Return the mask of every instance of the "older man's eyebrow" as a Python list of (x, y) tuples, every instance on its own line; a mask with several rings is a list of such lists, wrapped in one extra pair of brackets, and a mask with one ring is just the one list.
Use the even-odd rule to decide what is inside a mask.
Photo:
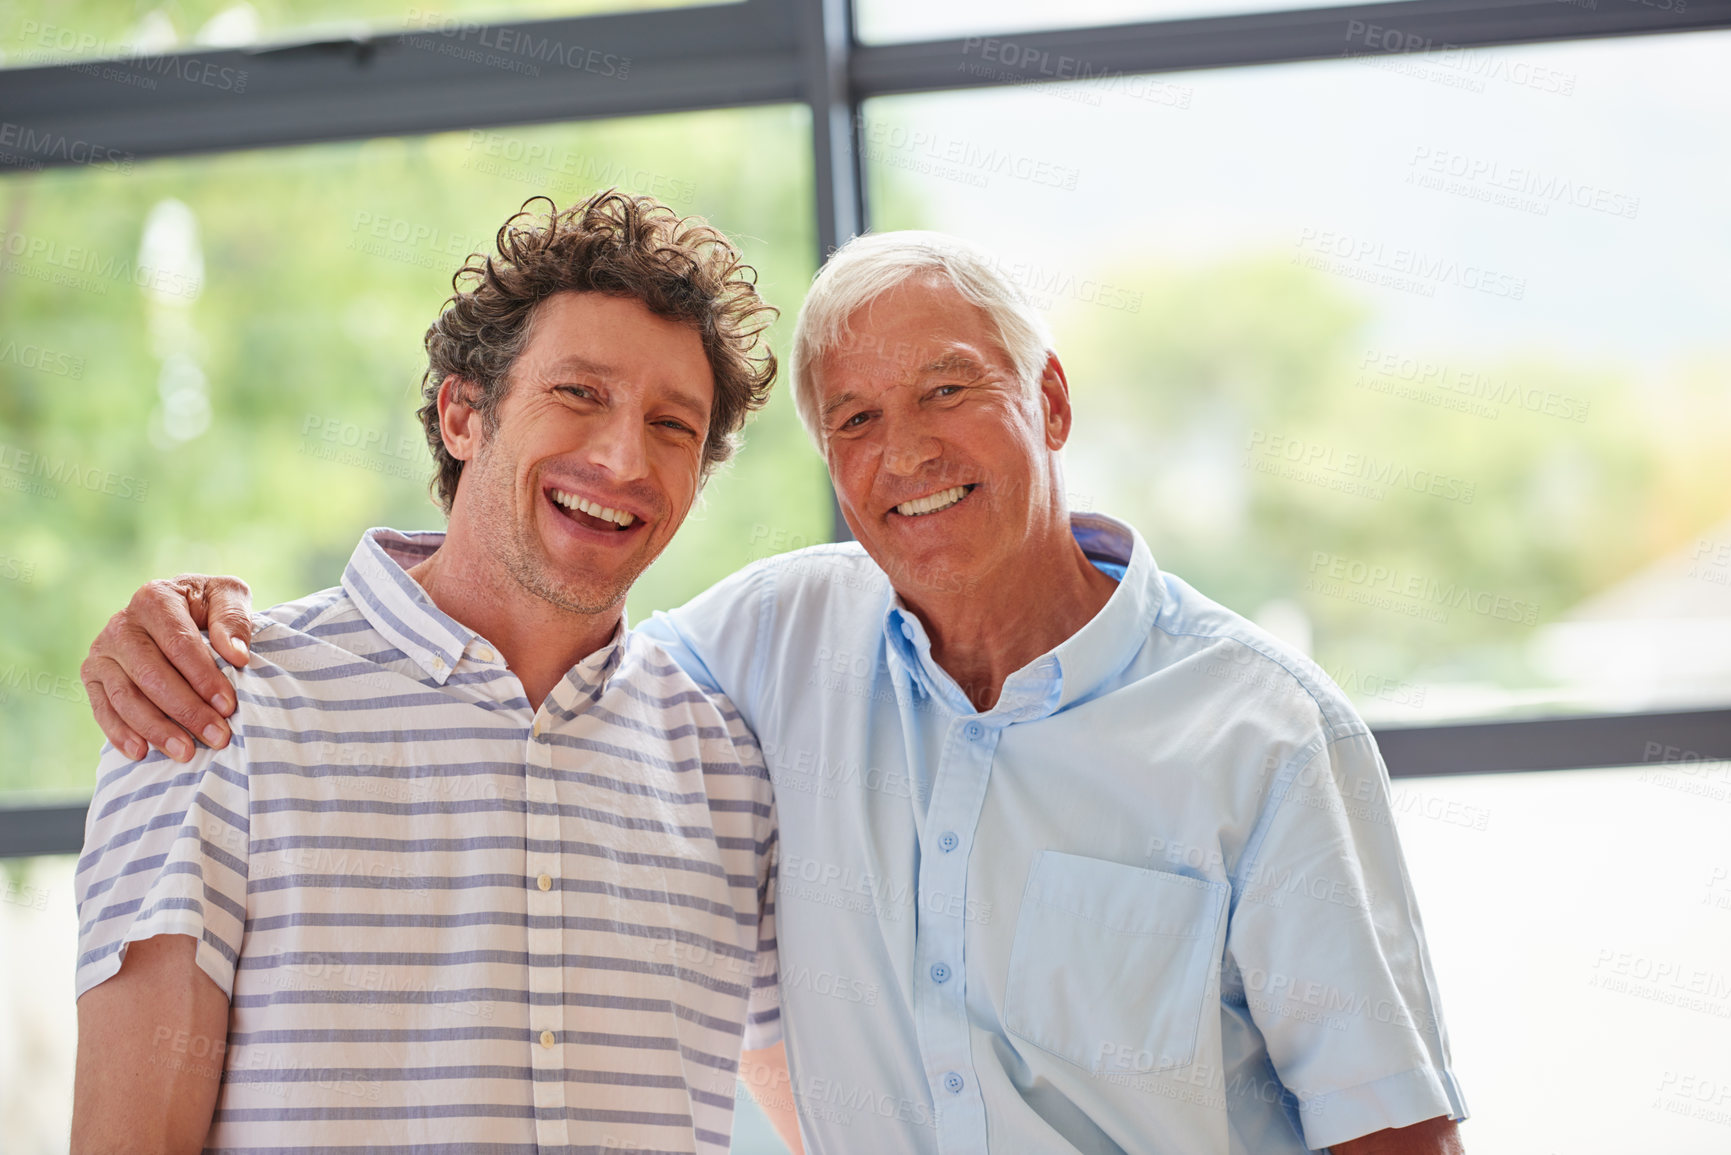
[(940, 356), (924, 366), (922, 371), (924, 375), (931, 375), (958, 372), (977, 374), (983, 371), (983, 367), (977, 359), (961, 351), (950, 351)]
[(850, 391), (845, 391), (832, 398), (824, 404), (821, 410), (821, 416), (825, 423), (839, 410), (857, 401), (857, 395)]

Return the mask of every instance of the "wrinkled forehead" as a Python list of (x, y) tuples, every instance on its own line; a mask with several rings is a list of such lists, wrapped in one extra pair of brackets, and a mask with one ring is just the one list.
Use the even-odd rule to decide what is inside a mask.
[(881, 385), (915, 381), (935, 373), (967, 368), (982, 369), (989, 363), (1008, 360), (988, 312), (971, 302), (940, 273), (917, 273), (861, 305), (841, 321), (817, 366), (820, 398), (835, 392), (846, 381), (872, 381)]

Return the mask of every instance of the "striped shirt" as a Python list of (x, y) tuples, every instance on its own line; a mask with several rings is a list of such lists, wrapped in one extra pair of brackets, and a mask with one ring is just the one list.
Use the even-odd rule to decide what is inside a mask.
[(153, 1039), (148, 1063), (223, 1068), (208, 1151), (724, 1152), (729, 1146), (739, 1050), (773, 1045), (780, 1037), (774, 926), (775, 813), (760, 750), (728, 700), (698, 687), (654, 643), (625, 629), (570, 671), (536, 711), (493, 647), (437, 608), (404, 569), (435, 552), (444, 535), (369, 530), (337, 587), (258, 615), (250, 666), (226, 670), (239, 695), (232, 743), (181, 766), (153, 753), (139, 763), (105, 747), (78, 872), (78, 995), (118, 972), (125, 943), (176, 932), (198, 938), (197, 963), (232, 1000), (227, 1040)]

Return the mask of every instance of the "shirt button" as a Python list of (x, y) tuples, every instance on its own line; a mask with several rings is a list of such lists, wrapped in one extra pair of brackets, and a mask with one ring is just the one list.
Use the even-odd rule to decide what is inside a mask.
[(544, 1030), (540, 1035), (540, 1043), (544, 1049), (551, 1049), (555, 1044), (556, 1038), (553, 1032)]
[(532, 725), (532, 737), (539, 738), (542, 730), (542, 719), (538, 716)]
[(439, 656), (434, 656), (432, 664), (434, 669), (442, 671), (446, 668), (446, 664), (443, 658)]
[(930, 973), (932, 980), (936, 983), (941, 984), (946, 983), (951, 973), (947, 965), (940, 962), (933, 965), (930, 969)]
[(494, 660), (495, 656), (494, 651), (484, 646), (477, 649), (475, 656), (480, 662), (490, 662)]
[(953, 1094), (960, 1094), (964, 1086), (964, 1080), (959, 1073), (953, 1071), (947, 1073), (943, 1079), (943, 1086)]
[(959, 844), (959, 837), (953, 832), (946, 831), (940, 836), (939, 843), (942, 850), (946, 852), (950, 852), (955, 850)]
[(552, 879), (549, 874), (542, 873), (537, 879), (537, 886), (542, 892), (550, 891), (552, 884)]
[(969, 740), (976, 741), (980, 739), (984, 733), (984, 728), (979, 722), (969, 722), (965, 729), (965, 735)]

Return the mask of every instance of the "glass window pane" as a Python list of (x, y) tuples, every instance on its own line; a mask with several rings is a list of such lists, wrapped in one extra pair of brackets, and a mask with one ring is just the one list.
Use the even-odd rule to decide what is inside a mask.
[[(546, 192), (564, 205), (607, 185), (653, 194), (740, 237), (768, 298), (785, 310), (773, 340), (781, 348), (814, 265), (808, 118), (803, 108), (778, 107), (522, 130), (482, 131), (155, 162), (126, 173), (58, 170), (0, 180), (0, 620), (0, 788), (88, 791), (101, 736), (89, 719), (77, 670), (91, 637), (143, 579), (189, 570), (244, 574), (263, 606), (335, 584), (360, 533), (369, 526), (437, 527), (443, 520), (426, 495), (430, 461), (415, 414), (424, 333), (450, 291), (451, 275), (529, 195)], [(828, 536), (828, 485), (785, 396), (778, 396), (749, 428), (745, 452), (716, 478), (666, 553), (632, 591), (633, 617), (682, 601), (754, 556)]]
[(1393, 795), (1399, 833), (1424, 921), (1455, 1064), (1472, 1117), (1462, 1133), (1472, 1155), (1530, 1155), (1534, 1152), (1609, 1155), (1638, 1151), (1709, 1155), (1731, 1149), (1731, 965), (1731, 858), (1722, 835), (1731, 816), (1731, 763), (1693, 763), (1630, 769), (1398, 780)]
[[(407, 31), (425, 35), (431, 50), (454, 43), (481, 44), (477, 24), (504, 21), (532, 21), (616, 11), (690, 6), (690, 0), (433, 0), (412, 4), (397, 0), (188, 0), (153, 5), (103, 0), (25, 0), (0, 6), (0, 67), (23, 67), (220, 48), (236, 48)], [(557, 61), (568, 67), (573, 46), (550, 39), (521, 44), (488, 45), (520, 59), (524, 69)], [(135, 84), (151, 78), (152, 69), (140, 65)], [(585, 45), (581, 48), (606, 51), (606, 45)]]
[(951, 230), (987, 244), (1053, 325), (1076, 405), (1066, 478), (1077, 504), (1126, 517), (1143, 531), (1162, 565), (1313, 654), (1370, 716), (1419, 724), (1461, 714), (1642, 708), (1731, 702), (1731, 328), (1731, 233), (1722, 204), (1731, 158), (1693, 143), (1720, 138), (1731, 77), (1721, 66), (1731, 34), (1705, 33), (1525, 47), (1436, 57), (1381, 58), (1144, 77), (1138, 81), (885, 99), (869, 106), (864, 130), (876, 224)]
[(1330, 6), (1317, 0), (1078, 0), (1061, 6), (1040, 0), (959, 0), (942, 4), (920, 3), (915, 0), (856, 0), (856, 22), (861, 40), (873, 43), (971, 37), (1070, 27), (1102, 26), (1147, 21), (1324, 7)]

